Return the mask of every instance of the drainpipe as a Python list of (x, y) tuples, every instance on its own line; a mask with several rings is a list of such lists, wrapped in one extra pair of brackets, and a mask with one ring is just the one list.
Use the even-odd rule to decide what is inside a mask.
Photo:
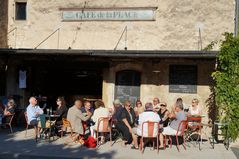
[(239, 13), (238, 15), (239, 9), (239, 0), (234, 0), (236, 1), (235, 14), (235, 31), (234, 35), (237, 36), (238, 36), (238, 19)]

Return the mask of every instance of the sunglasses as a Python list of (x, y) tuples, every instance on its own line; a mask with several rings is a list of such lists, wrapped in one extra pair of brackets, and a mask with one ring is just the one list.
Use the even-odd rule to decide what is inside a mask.
[(159, 105), (165, 107), (167, 106), (165, 105)]

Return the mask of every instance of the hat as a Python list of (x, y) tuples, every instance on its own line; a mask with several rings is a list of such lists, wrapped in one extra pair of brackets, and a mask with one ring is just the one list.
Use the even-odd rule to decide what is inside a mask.
[(160, 106), (163, 105), (167, 106), (167, 103), (166, 102), (162, 102), (159, 104)]
[(153, 110), (153, 106), (152, 103), (146, 103), (145, 106), (145, 110)]
[(122, 105), (119, 99), (115, 99), (113, 102), (114, 105)]

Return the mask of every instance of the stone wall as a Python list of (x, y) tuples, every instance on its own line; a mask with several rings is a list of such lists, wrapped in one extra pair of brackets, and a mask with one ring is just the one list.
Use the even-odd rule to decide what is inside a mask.
[[(127, 38), (127, 46), (129, 50), (198, 50), (199, 32), (199, 28), (201, 29), (202, 47), (204, 47), (214, 40), (222, 39), (222, 33), (234, 31), (235, 0), (173, 0), (169, 1), (161, 0), (152, 0), (150, 2), (146, 0), (90, 0), (87, 1), (79, 0), (57, 1), (53, 0), (27, 0), (27, 21), (15, 21), (14, 18), (15, 11), (14, 0), (9, 0), (9, 30), (17, 27), (17, 38), (13, 34), (9, 35), (9, 46), (19, 48), (34, 48), (59, 27), (61, 32), (55, 34), (37, 48), (50, 49), (56, 48), (65, 49), (71, 48), (74, 49), (102, 49), (113, 50), (118, 40), (126, 25), (128, 27)], [(92, 21), (62, 22), (62, 12), (60, 8), (84, 8), (106, 8), (129, 7), (157, 7), (155, 21), (129, 21), (125, 22), (119, 21)], [(124, 49), (124, 39), (119, 44), (118, 49)], [(15, 0), (18, 1), (25, 1), (23, 0)], [(58, 43), (58, 36), (60, 37)]]
[(7, 31), (8, 27), (8, 0), (1, 0), (0, 3), (0, 48), (6, 48), (7, 46), (7, 35), (8, 29)]
[[(103, 100), (107, 106), (111, 107), (114, 99), (115, 79), (116, 72), (123, 70), (135, 70), (141, 72), (140, 98), (144, 105), (147, 102), (152, 102), (154, 97), (158, 97), (162, 101), (166, 102), (171, 111), (171, 106), (173, 106), (177, 98), (181, 97), (186, 105), (190, 105), (193, 98), (199, 98), (200, 104), (203, 108), (204, 114), (207, 114), (207, 101), (210, 94), (210, 86), (212, 83), (211, 74), (214, 69), (215, 65), (215, 60), (188, 60), (184, 59), (180, 60), (177, 59), (173, 60), (166, 59), (162, 59), (159, 63), (154, 64), (150, 61), (146, 62), (148, 63), (142, 62), (117, 62), (111, 66), (111, 68), (104, 70), (103, 93), (102, 91), (103, 96)], [(181, 65), (198, 65), (198, 77), (197, 81), (198, 83), (197, 90), (197, 94), (181, 93), (169, 93), (169, 66), (174, 64)], [(161, 71), (155, 74), (154, 70), (158, 70)]]

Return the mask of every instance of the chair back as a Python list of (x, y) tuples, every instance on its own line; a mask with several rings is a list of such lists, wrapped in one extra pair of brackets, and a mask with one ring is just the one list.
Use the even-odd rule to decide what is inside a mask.
[(186, 130), (188, 126), (186, 125), (188, 125), (188, 121), (186, 120), (182, 120), (179, 125), (177, 131), (176, 135), (178, 136), (179, 135), (183, 136), (185, 132), (185, 130)]
[(25, 120), (28, 125), (28, 119), (27, 112), (24, 112)]
[(67, 129), (69, 126), (70, 130), (71, 135), (73, 133), (73, 129), (70, 121), (65, 118), (62, 118), (62, 123), (63, 123), (62, 127)]
[(202, 117), (200, 116), (190, 116), (188, 117), (187, 118), (188, 124), (188, 128), (193, 129), (200, 128), (201, 126)]
[(109, 117), (102, 117), (98, 119), (97, 131), (100, 132), (109, 132), (109, 128), (111, 128), (110, 121)]
[(10, 118), (9, 122), (7, 123), (10, 124), (11, 124), (15, 114), (14, 112), (12, 115), (6, 116)]
[(46, 119), (45, 114), (41, 114), (39, 115), (41, 126), (41, 128), (46, 128)]
[[(157, 137), (159, 130), (158, 132), (159, 128), (159, 122), (155, 122), (147, 121), (145, 122), (143, 122), (142, 125), (142, 130), (141, 128), (142, 132), (142, 137), (151, 137), (149, 138)], [(145, 130), (146, 128), (146, 132)]]

